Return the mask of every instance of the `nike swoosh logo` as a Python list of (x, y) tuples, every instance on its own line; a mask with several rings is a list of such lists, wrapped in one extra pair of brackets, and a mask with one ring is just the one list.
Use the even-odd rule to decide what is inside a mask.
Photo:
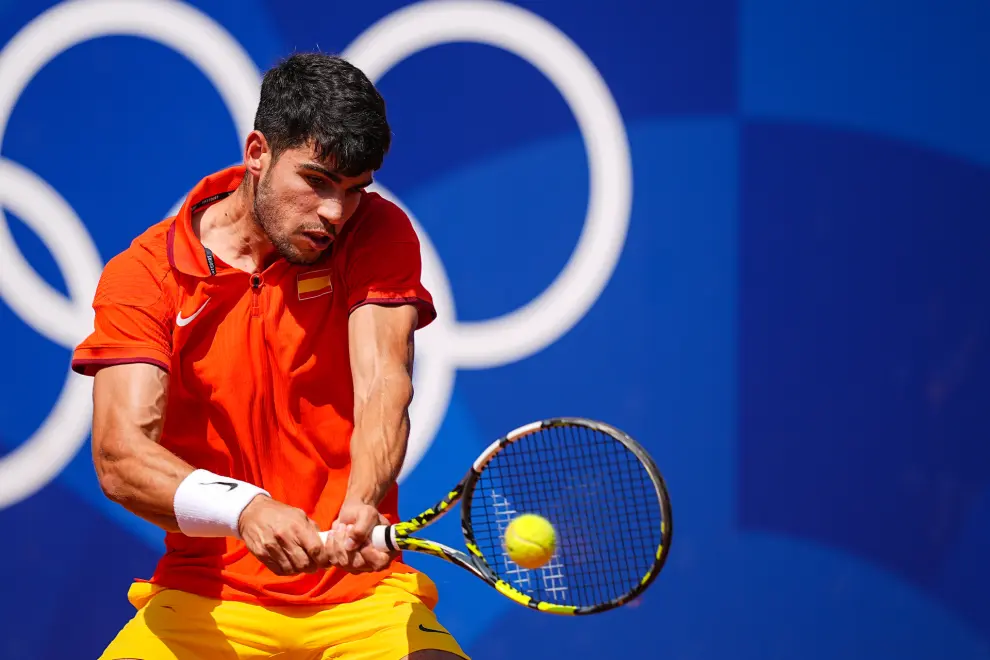
[(425, 627), (423, 624), (419, 624), (419, 630), (426, 632), (445, 634), (451, 635), (450, 633), (444, 630), (438, 630)]
[(203, 485), (216, 485), (227, 486), (229, 491), (231, 491), (239, 485), (237, 483), (229, 482), (219, 481), (217, 482), (200, 483)]
[(176, 320), (176, 324), (181, 327), (187, 325), (191, 322), (201, 313), (208, 303), (210, 299), (208, 298), (199, 309), (189, 317), (183, 317), (181, 311), (177, 315)]

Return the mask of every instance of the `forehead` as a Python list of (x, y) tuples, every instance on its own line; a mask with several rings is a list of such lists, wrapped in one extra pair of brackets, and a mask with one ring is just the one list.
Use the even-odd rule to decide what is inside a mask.
[(278, 157), (279, 163), (294, 166), (309, 162), (321, 165), (323, 167), (333, 170), (333, 166), (332, 159), (322, 159), (318, 158), (316, 147), (311, 143), (307, 143), (284, 149)]

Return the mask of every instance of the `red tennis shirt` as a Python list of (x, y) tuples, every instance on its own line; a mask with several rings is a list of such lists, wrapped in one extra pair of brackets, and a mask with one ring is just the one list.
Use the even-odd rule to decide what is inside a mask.
[[(306, 267), (279, 260), (259, 273), (246, 273), (208, 256), (192, 228), (192, 213), (236, 190), (245, 173), (241, 165), (207, 177), (192, 190), (178, 214), (151, 227), (105, 266), (95, 297), (95, 331), (74, 351), (72, 367), (87, 376), (108, 365), (137, 362), (155, 364), (171, 374), (161, 445), (196, 467), (251, 483), (268, 490), (275, 499), (303, 510), (325, 530), (336, 518), (345, 493), (350, 467), (349, 444), (353, 427), (353, 392), (348, 347), (348, 313), (366, 303), (411, 303), (418, 307), (421, 328), (436, 318), (431, 296), (421, 283), (420, 243), (408, 217), (395, 205), (374, 193), (364, 193), (358, 208), (319, 262)], [(150, 582), (206, 596), (266, 604), (321, 604), (347, 601), (366, 591), (389, 572), (414, 570), (398, 560), (384, 572), (351, 575), (337, 569), (284, 577), (275, 576), (235, 538), (195, 538), (168, 532), (165, 551)], [(397, 523), (397, 487), (393, 487), (380, 505), (382, 514)]]

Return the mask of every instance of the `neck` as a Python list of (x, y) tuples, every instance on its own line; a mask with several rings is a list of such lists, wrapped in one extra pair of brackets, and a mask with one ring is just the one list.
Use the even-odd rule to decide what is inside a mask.
[(274, 253), (274, 248), (256, 220), (252, 203), (253, 195), (247, 175), (244, 180), (230, 196), (208, 207), (193, 217), (193, 228), (203, 244), (225, 263), (246, 272), (253, 272), (261, 270)]

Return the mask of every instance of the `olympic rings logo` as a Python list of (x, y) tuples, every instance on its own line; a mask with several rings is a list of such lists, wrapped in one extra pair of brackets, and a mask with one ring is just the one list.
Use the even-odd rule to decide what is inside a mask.
[[(409, 474), (427, 451), (447, 411), (458, 369), (480, 369), (506, 364), (535, 354), (568, 332), (595, 303), (611, 277), (626, 239), (632, 196), (631, 158), (623, 122), (605, 81), (583, 52), (553, 25), (533, 13), (496, 0), (426, 0), (388, 14), (357, 37), (342, 54), (376, 82), (400, 61), (426, 48), (452, 42), (474, 42), (501, 48), (530, 62), (555, 85), (573, 112), (586, 146), (590, 176), (588, 210), (577, 245), (564, 268), (542, 293), (520, 309), (486, 321), (458, 322), (450, 285), (442, 262), (419, 221), (379, 182), (372, 188), (402, 207), (412, 220), (423, 246), (423, 282), (433, 294), (439, 318), (418, 334), (410, 444), (400, 480)], [(0, 52), (0, 154), (8, 120), (21, 93), (41, 68), (63, 51), (87, 40), (111, 35), (144, 37), (173, 49), (197, 66), (219, 92), (243, 140), (251, 130), (262, 75), (238, 41), (210, 17), (179, 0), (69, 0), (46, 11), (20, 30)], [(59, 193), (31, 171), (0, 156), (0, 296), (29, 326), (59, 345), (71, 349), (93, 330), (92, 300), (103, 265), (86, 227)], [(76, 454), (90, 432), (92, 379), (69, 372), (56, 405), (34, 434), (0, 461), (0, 509), (17, 503), (50, 483)], [(52, 254), (68, 288), (68, 298), (49, 286), (24, 259), (10, 233), (3, 209), (16, 213), (40, 238)]]

